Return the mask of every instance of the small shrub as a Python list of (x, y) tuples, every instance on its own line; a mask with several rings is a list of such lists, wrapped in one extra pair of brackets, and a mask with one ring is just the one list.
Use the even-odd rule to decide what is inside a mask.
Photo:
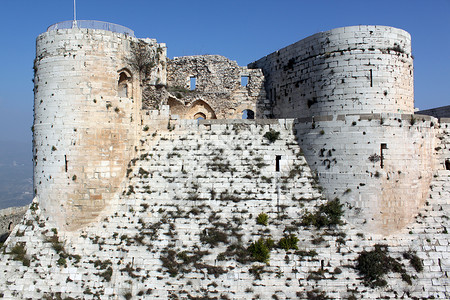
[(266, 226), (268, 225), (268, 215), (264, 213), (260, 213), (257, 217), (257, 221), (256, 219), (257, 224), (263, 225)]
[(404, 258), (409, 260), (414, 269), (418, 272), (422, 272), (423, 270), (423, 262), (414, 252), (410, 251), (406, 252), (404, 252), (403, 255)]
[(214, 228), (205, 228), (200, 235), (200, 240), (202, 243), (211, 245), (211, 247), (215, 247), (220, 243), (224, 243), (224, 244), (228, 243), (228, 235), (224, 232), (218, 229)]
[(320, 205), (318, 209), (315, 213), (311, 213), (307, 212), (303, 217), (302, 224), (307, 226), (312, 225), (318, 228), (321, 228), (325, 226), (341, 225), (342, 223), (341, 218), (344, 212), (342, 207), (343, 207), (338, 198), (333, 199), (335, 200), (331, 200), (324, 204)]
[(251, 245), (247, 248), (250, 253), (253, 259), (256, 261), (267, 263), (269, 262), (270, 254), (271, 249), (272, 249), (274, 244), (273, 240), (269, 238), (265, 239), (261, 237), (256, 241), (251, 243)]
[(283, 249), (286, 250), (286, 251), (291, 249), (298, 250), (298, 248), (297, 244), (299, 240), (294, 234), (290, 234), (290, 235), (284, 237), (280, 239), (279, 244), (278, 242), (278, 247)]
[(144, 125), (143, 131), (148, 131), (149, 130), (149, 126), (147, 124), (145, 127)]
[(264, 134), (264, 138), (265, 138), (271, 143), (272, 143), (279, 139), (280, 133), (272, 129), (269, 130), (269, 131)]
[(261, 275), (264, 271), (264, 266), (253, 265), (249, 270), (249, 273), (253, 275), (256, 280), (262, 280)]
[(386, 280), (382, 277), (390, 271), (393, 271), (401, 274), (403, 280), (409, 284), (411, 284), (411, 278), (406, 272), (402, 264), (401, 264), (396, 260), (388, 255), (387, 245), (376, 244), (374, 250), (370, 251), (365, 251), (361, 252), (357, 259), (356, 269), (358, 270), (359, 274), (363, 276), (364, 283), (371, 287), (386, 286), (387, 284)]
[(14, 255), (13, 256), (13, 259), (17, 261), (21, 261), (24, 266), (30, 266), (30, 259), (26, 257), (26, 254), (25, 243), (18, 243), (11, 249), (10, 254)]
[(57, 264), (60, 266), (67, 266), (67, 262), (65, 258), (64, 257), (60, 257), (57, 261)]

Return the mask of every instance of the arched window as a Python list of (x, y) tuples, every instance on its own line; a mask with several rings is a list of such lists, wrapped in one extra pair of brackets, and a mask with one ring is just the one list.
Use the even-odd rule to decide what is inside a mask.
[(254, 111), (250, 110), (251, 109), (247, 109), (243, 111), (242, 119), (254, 119)]
[(206, 119), (206, 115), (204, 113), (198, 112), (200, 113), (196, 113), (194, 116), (194, 119), (198, 120), (202, 120)]
[(187, 113), (186, 117), (188, 118), (197, 119), (201, 118), (206, 119), (216, 119), (216, 117), (215, 113), (211, 107), (205, 102), (202, 100), (196, 100), (195, 102), (191, 104)]
[(118, 84), (118, 96), (121, 97), (131, 97), (131, 73), (124, 69), (125, 70), (120, 71), (119, 75)]

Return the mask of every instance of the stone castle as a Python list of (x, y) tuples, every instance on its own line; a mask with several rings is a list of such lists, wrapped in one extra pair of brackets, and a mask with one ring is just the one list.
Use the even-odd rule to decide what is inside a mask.
[[(170, 299), (290, 299), (449, 298), (449, 241), (447, 232), (450, 194), (450, 119), (414, 113), (413, 66), (410, 35), (403, 30), (384, 26), (352, 26), (318, 33), (273, 53), (244, 67), (220, 55), (201, 55), (168, 59), (165, 45), (153, 39), (137, 39), (129, 28), (96, 21), (72, 21), (55, 24), (37, 38), (35, 63), (34, 146), (34, 200), (22, 222), (15, 227), (6, 243), (0, 265), (3, 275), (0, 284), (3, 298), (91, 299), (152, 298)], [(379, 255), (364, 268), (364, 255)]]

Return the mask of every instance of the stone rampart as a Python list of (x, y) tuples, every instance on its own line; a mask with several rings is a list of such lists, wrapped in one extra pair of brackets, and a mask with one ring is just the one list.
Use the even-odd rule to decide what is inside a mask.
[(367, 113), (413, 113), (413, 59), (411, 53), (411, 39), (408, 33), (400, 29), (382, 26), (351, 26), (318, 33), (277, 51), (249, 65), (249, 68), (262, 68), (266, 81), (266, 91), (273, 107), (273, 118), (298, 118), (338, 114), (343, 112), (356, 114)]
[[(318, 213), (326, 202), (306, 160), (294, 134), (294, 120), (170, 120), (166, 118), (167, 106), (160, 111), (148, 111), (153, 121), (142, 134), (136, 155), (130, 160), (124, 182), (110, 211), (102, 213), (101, 222), (93, 222), (75, 232), (61, 232), (51, 226), (36, 202), (8, 239), (0, 265), (0, 286), (4, 299), (74, 298), (91, 299), (135, 298), (140, 299), (200, 298), (247, 299), (308, 299), (315, 298), (347, 299), (416, 298), (448, 298), (448, 234), (449, 220), (447, 216), (450, 186), (449, 171), (441, 170), (431, 183), (432, 192), (415, 220), (395, 235), (372, 234), (344, 219), (342, 225), (318, 228), (305, 224), (304, 218), (310, 213)], [(380, 278), (387, 281), (385, 287), (369, 287), (355, 267), (362, 254), (373, 250), (376, 244), (385, 244), (387, 258), (382, 270), (391, 268), (394, 261), (398, 263), (397, 272), (389, 271)], [(256, 259), (251, 254), (251, 244), (262, 243), (273, 244), (266, 261)], [(384, 116), (386, 126), (392, 126), (394, 133), (407, 126), (407, 118), (398, 123), (398, 116)], [(425, 134), (432, 118), (408, 128), (415, 142), (419, 142), (416, 131)], [(354, 127), (373, 128), (381, 119), (374, 115), (370, 121), (362, 116)], [(346, 116), (340, 120), (316, 121), (316, 125), (327, 131), (326, 122), (353, 122), (354, 118)], [(272, 130), (280, 134), (272, 143), (265, 135)], [(345, 151), (341, 141), (333, 153)], [(352, 139), (347, 143), (350, 151), (358, 152), (352, 148)], [(267, 224), (257, 216), (265, 213)], [(321, 135), (310, 132), (311, 140)], [(377, 266), (377, 261), (369, 261), (369, 266)], [(364, 157), (371, 154), (375, 148), (365, 152)], [(346, 134), (358, 134), (344, 128)], [(392, 143), (387, 148), (399, 146)]]

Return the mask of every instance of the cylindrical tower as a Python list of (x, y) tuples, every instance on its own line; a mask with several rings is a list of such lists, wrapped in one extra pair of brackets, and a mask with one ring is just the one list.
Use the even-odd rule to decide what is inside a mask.
[(318, 33), (269, 55), (250, 65), (250, 67), (262, 68), (266, 79), (266, 91), (272, 104), (272, 116), (278, 118), (297, 117), (296, 129), (298, 140), (312, 169), (318, 173), (320, 182), (328, 198), (339, 198), (347, 207), (346, 216), (353, 223), (370, 232), (390, 234), (405, 227), (413, 218), (425, 202), (429, 189), (434, 161), (433, 152), (434, 146), (433, 129), (436, 120), (414, 116), (413, 74), (413, 59), (411, 53), (411, 36), (405, 31), (387, 26), (351, 26)]
[(65, 26), (54, 25), (37, 38), (35, 67), (34, 140), (34, 190), (46, 217), (58, 227), (73, 230), (95, 219), (110, 202), (124, 177), (137, 137), (138, 124), (141, 101), (139, 86), (139, 76), (130, 64), (130, 55), (133, 43), (139, 42), (132, 35), (132, 31), (117, 25), (92, 21), (88, 25), (96, 28), (95, 24), (107, 25), (107, 30), (80, 28), (57, 29)]
[(273, 53), (253, 63), (248, 67), (255, 68), (262, 68), (266, 79), (266, 91), (272, 103), (273, 115), (276, 118), (292, 117), (297, 118), (328, 115), (340, 113), (352, 114), (359, 113), (413, 113), (414, 109), (413, 98), (413, 59), (411, 53), (411, 39), (409, 33), (400, 29), (383, 26), (351, 26), (318, 33)]

